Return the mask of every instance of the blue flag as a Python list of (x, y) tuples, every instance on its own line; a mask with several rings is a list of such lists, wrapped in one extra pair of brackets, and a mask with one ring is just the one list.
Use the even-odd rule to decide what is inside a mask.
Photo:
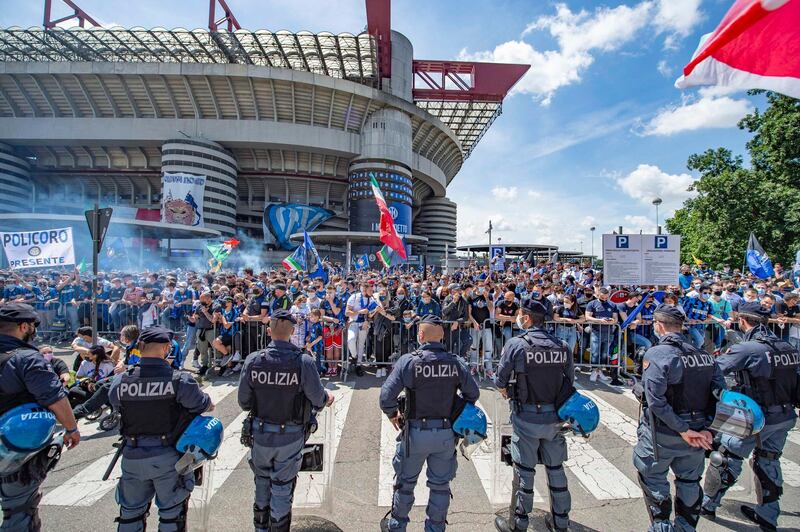
[(354, 265), (356, 270), (359, 271), (367, 270), (369, 266), (369, 259), (368, 254), (364, 253), (361, 257), (356, 258)]
[(308, 234), (305, 230), (304, 233), (304, 242), (302, 246), (304, 248), (306, 269), (308, 272), (310, 278), (321, 278), (326, 285), (328, 282), (328, 275), (322, 263), (321, 259)]
[(648, 293), (637, 306), (633, 311), (629, 313), (627, 319), (623, 322), (621, 326), (621, 330), (625, 330), (636, 318), (642, 311), (645, 305), (650, 298), (654, 294)]
[(753, 233), (751, 232), (748, 243), (746, 254), (746, 263), (751, 273), (761, 279), (765, 279), (774, 276), (774, 270), (771, 261)]

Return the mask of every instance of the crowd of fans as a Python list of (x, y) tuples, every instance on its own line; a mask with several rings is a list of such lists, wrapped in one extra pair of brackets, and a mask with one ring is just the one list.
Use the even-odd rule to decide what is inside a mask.
[[(0, 303), (25, 301), (40, 311), (39, 342), (73, 350), (77, 355), (71, 373), (53, 354), (53, 348), (46, 344), (43, 351), (69, 388), (74, 407), (87, 401), (115, 375), (137, 360), (136, 342), (140, 330), (158, 322), (176, 332), (170, 359), (174, 367), (191, 369), (204, 377), (212, 370), (223, 376), (240, 371), (244, 356), (267, 345), (269, 316), (278, 309), (290, 310), (298, 321), (291, 342), (315, 356), (321, 376), (333, 377), (347, 368), (362, 376), (367, 366), (374, 366), (376, 377), (385, 377), (395, 358), (416, 348), (416, 321), (433, 313), (447, 322), (446, 347), (467, 359), (474, 374), (491, 379), (504, 342), (520, 332), (516, 320), (520, 301), (526, 298), (540, 299), (549, 311), (550, 330), (569, 345), (577, 363), (589, 368), (591, 380), (611, 380), (614, 368), (634, 363), (656, 340), (651, 322), (654, 309), (663, 302), (678, 304), (687, 313), (686, 332), (694, 345), (716, 353), (740, 339), (735, 326), (737, 309), (743, 301), (757, 301), (772, 310), (774, 331), (800, 347), (800, 316), (796, 278), (776, 264), (774, 278), (760, 279), (736, 269), (683, 265), (675, 285), (666, 287), (609, 287), (604, 284), (602, 273), (585, 264), (518, 261), (499, 272), (475, 263), (452, 272), (407, 270), (346, 272), (328, 264), (324, 278), (284, 270), (205, 273), (179, 271), (135, 273), (99, 273), (97, 292), (99, 334), (95, 340), (90, 324), (92, 295), (91, 282), (77, 271), (0, 272)], [(624, 330), (620, 327), (633, 314), (637, 315)]]

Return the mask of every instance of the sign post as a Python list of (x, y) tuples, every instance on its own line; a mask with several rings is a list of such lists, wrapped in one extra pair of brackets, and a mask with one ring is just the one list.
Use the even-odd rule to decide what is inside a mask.
[(92, 239), (92, 296), (91, 313), (92, 343), (95, 344), (97, 340), (98, 329), (97, 300), (97, 283), (99, 254), (106, 232), (108, 228), (113, 210), (109, 208), (100, 209), (95, 202), (94, 209), (85, 211), (85, 214)]

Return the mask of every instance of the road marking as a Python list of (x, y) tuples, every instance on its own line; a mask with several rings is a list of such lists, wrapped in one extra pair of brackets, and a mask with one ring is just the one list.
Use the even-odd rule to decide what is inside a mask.
[(800, 487), (800, 465), (781, 456), (780, 460), (781, 470), (784, 483), (794, 487)]
[(643, 497), (639, 487), (609, 461), (600, 454), (585, 440), (579, 436), (568, 435), (566, 439), (569, 459), (564, 463), (579, 480), (584, 487), (598, 500), (630, 499)]
[(322, 505), (327, 495), (326, 490), (332, 484), (336, 455), (346, 420), (353, 393), (353, 387), (341, 384), (335, 389), (331, 389), (331, 383), (328, 387), (334, 398), (333, 411), (335, 417), (333, 425), (333, 434), (328, 438), (323, 417), (331, 412), (323, 410), (324, 415), (319, 418), (319, 430), (309, 438), (309, 443), (328, 443), (332, 445), (329, 456), (329, 463), (325, 465), (325, 470), (321, 472), (299, 472), (293, 503), (293, 507), (300, 508), (318, 507)]
[[(496, 505), (506, 505), (510, 503), (511, 497), (511, 488), (513, 480), (513, 468), (500, 461), (496, 440), (499, 441), (499, 436), (494, 432), (500, 428), (492, 419), (490, 412), (478, 401), (476, 405), (485, 412), (487, 420), (487, 437), (473, 453), (470, 459), (474, 466), (483, 486), (485, 492), (491, 504)], [(534, 493), (534, 502), (542, 503), (546, 501), (540, 489), (535, 486)]]
[[(395, 472), (392, 461), (396, 451), (396, 439), (399, 433), (394, 428), (385, 414), (381, 413), (381, 432), (378, 493), (378, 506), (385, 507), (391, 507)], [(426, 506), (428, 501), (428, 490), (426, 486), (427, 467), (424, 463), (414, 490), (414, 506)]]
[(581, 393), (594, 401), (597, 405), (600, 412), (600, 422), (613, 432), (632, 446), (636, 445), (638, 440), (637, 431), (638, 423), (628, 416), (590, 391), (578, 386)]
[(94, 461), (71, 478), (48, 493), (43, 498), (40, 504), (48, 506), (75, 506), (86, 507), (91, 506), (109, 492), (114, 489), (121, 474), (121, 461), (118, 461), (109, 479), (105, 481), (101, 480), (115, 453), (111, 452)]
[(797, 429), (793, 429), (789, 431), (788, 436), (789, 441), (797, 445), (800, 445), (800, 431), (799, 433)]

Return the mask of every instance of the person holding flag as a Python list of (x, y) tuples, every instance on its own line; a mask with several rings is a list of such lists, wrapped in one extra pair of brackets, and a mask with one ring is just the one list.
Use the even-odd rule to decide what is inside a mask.
[(752, 274), (761, 279), (767, 279), (774, 276), (775, 274), (771, 261), (755, 235), (751, 232), (748, 243), (745, 259), (746, 264)]
[(207, 244), (207, 248), (213, 257), (209, 260), (208, 264), (212, 273), (216, 273), (221, 269), (223, 261), (229, 257), (232, 252), (240, 243), (236, 238), (231, 238), (226, 240), (221, 244)]

